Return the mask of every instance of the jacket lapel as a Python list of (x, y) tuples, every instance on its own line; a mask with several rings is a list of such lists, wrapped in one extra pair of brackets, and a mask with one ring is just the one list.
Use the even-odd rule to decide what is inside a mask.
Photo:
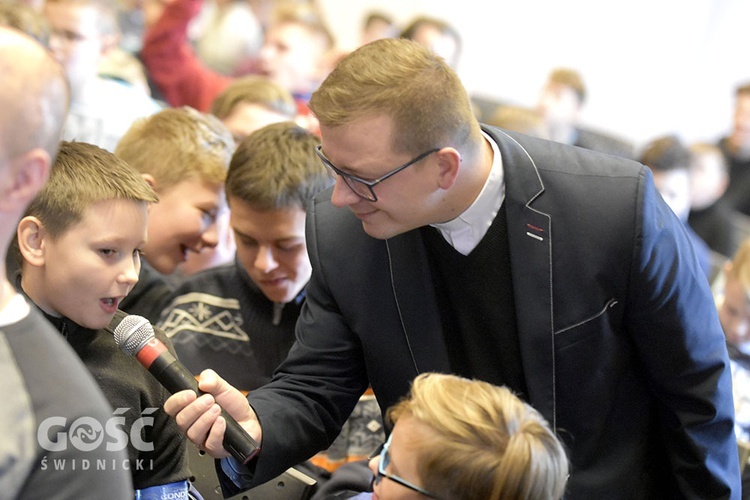
[(551, 216), (534, 208), (533, 201), (544, 192), (544, 187), (532, 154), (509, 135), (496, 129), (491, 128), (484, 130), (496, 140), (502, 157), (506, 190), (506, 209), (515, 304), (520, 347), (530, 403), (545, 416), (552, 426), (556, 428), (555, 393), (555, 370), (553, 322)]
[[(498, 129), (489, 128), (484, 130), (498, 143), (502, 158), (506, 188), (506, 206), (515, 303), (523, 366), (530, 403), (555, 426), (554, 346), (552, 316), (551, 216), (533, 208), (533, 200), (545, 190), (532, 156), (517, 141)], [(417, 373), (428, 371), (451, 372), (444, 340), (432, 277), (420, 231), (414, 230), (386, 241), (396, 302)]]

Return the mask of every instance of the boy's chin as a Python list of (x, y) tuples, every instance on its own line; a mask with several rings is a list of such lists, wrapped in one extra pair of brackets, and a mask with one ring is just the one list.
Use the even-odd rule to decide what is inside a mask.
[(96, 330), (102, 329), (108, 326), (115, 315), (113, 314), (109, 315), (100, 315), (95, 319), (91, 318), (83, 323), (76, 322), (87, 329)]

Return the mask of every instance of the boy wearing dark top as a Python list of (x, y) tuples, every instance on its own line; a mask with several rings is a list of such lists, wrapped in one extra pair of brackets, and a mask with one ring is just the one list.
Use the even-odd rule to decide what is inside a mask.
[(159, 203), (150, 208), (148, 224), (148, 240), (143, 249), (143, 262), (138, 283), (133, 291), (121, 304), (122, 311), (146, 317), (153, 323), (157, 321), (172, 288), (168, 279), (181, 263), (185, 262), (189, 253), (215, 247), (218, 243), (216, 219), (220, 209), (227, 167), (235, 146), (231, 134), (217, 118), (188, 107), (165, 109), (149, 117), (135, 121), (117, 144), (115, 154), (139, 172), (158, 195)]
[(22, 259), (19, 283), (23, 291), (44, 313), (78, 354), (99, 384), (114, 410), (113, 421), (122, 432), (114, 433), (113, 447), (127, 449), (129, 461), (128, 465), (137, 495), (186, 497), (188, 472), (185, 439), (174, 422), (163, 411), (162, 404), (169, 394), (134, 358), (122, 352), (114, 341), (109, 325), (120, 303), (137, 282), (140, 265), (140, 253), (146, 241), (149, 204), (158, 201), (155, 193), (138, 172), (109, 152), (87, 143), (62, 142), (48, 182), (32, 202), (18, 225), (17, 238)]
[[(188, 278), (175, 292), (169, 306), (163, 312), (159, 324), (171, 339), (180, 358), (190, 371), (197, 374), (208, 368), (216, 370), (241, 390), (252, 391), (269, 381), (275, 369), (286, 357), (295, 339), (295, 325), (305, 299), (304, 290), (312, 271), (307, 251), (305, 235), (306, 210), (314, 196), (332, 184), (332, 179), (316, 156), (317, 136), (289, 121), (260, 128), (241, 143), (231, 160), (226, 182), (226, 192), (237, 249), (235, 262), (204, 271)], [(327, 452), (314, 458), (312, 462), (331, 471), (346, 461), (365, 458), (384, 438), (380, 409), (372, 395), (364, 395), (355, 412), (358, 417), (348, 420), (340, 437)]]
[(188, 279), (175, 292), (159, 323), (172, 340), (182, 362), (195, 374), (207, 368), (217, 369), (244, 390), (252, 390), (269, 381), (274, 369), (286, 356), (294, 340), (294, 328), (304, 297), (304, 288), (311, 274), (311, 266), (307, 255), (304, 230), (306, 206), (313, 196), (330, 185), (331, 179), (315, 155), (318, 138), (289, 121), (261, 128), (240, 144), (230, 163), (226, 185), (231, 227), (236, 239), (236, 262), (204, 271)]
[[(39, 499), (107, 498), (120, 500), (133, 499), (133, 493), (125, 450), (109, 450), (103, 442), (81, 443), (73, 439), (77, 430), (94, 430), (102, 438), (101, 428), (112, 416), (112, 410), (91, 376), (65, 341), (11, 285), (7, 278), (6, 259), (7, 248), (15, 233), (16, 224), (31, 200), (46, 182), (52, 160), (55, 156), (63, 123), (68, 109), (69, 93), (64, 71), (41, 45), (20, 32), (2, 27), (0, 31), (0, 65), (3, 69), (3, 85), (0, 89), (0, 211), (0, 391), (3, 400), (0, 406), (0, 427), (4, 430), (0, 450), (0, 495), (4, 498)], [(85, 421), (92, 425), (79, 425)]]

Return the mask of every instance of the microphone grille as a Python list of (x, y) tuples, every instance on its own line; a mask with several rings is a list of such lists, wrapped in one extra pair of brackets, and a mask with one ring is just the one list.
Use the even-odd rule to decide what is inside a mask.
[(149, 321), (145, 318), (137, 315), (128, 315), (116, 326), (113, 333), (116, 344), (127, 354), (135, 356), (151, 339), (155, 337), (153, 328)]

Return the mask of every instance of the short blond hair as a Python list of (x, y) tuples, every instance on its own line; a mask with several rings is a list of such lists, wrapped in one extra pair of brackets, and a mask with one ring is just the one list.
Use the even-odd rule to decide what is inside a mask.
[(496, 108), (486, 123), (489, 125), (541, 138), (548, 138), (548, 134), (544, 119), (541, 114), (534, 109), (526, 107), (513, 105), (501, 105)]
[(579, 102), (581, 105), (585, 102), (587, 95), (587, 91), (581, 75), (578, 71), (568, 68), (555, 68), (549, 73), (548, 81), (569, 87), (575, 92)]
[(332, 33), (324, 20), (324, 17), (314, 2), (305, 3), (285, 2), (277, 2), (272, 12), (271, 21), (272, 25), (292, 24), (302, 27), (310, 36), (310, 41), (317, 44), (321, 54), (331, 50), (335, 47), (336, 41)]
[(256, 104), (285, 116), (291, 120), (295, 117), (297, 111), (295, 102), (290, 92), (263, 76), (252, 75), (236, 79), (222, 92), (213, 100), (211, 113), (222, 120), (228, 117), (239, 103)]
[(25, 216), (34, 216), (40, 220), (53, 239), (58, 238), (74, 225), (82, 220), (87, 210), (92, 206), (100, 202), (120, 199), (148, 203), (154, 203), (158, 201), (157, 195), (141, 175), (125, 162), (113, 154), (101, 148), (87, 143), (62, 141), (55, 161), (50, 171), (49, 180), (27, 209)]
[(218, 118), (186, 106), (179, 108), (168, 108), (148, 117), (135, 121), (119, 142), (114, 153), (127, 162), (142, 174), (150, 174), (155, 179), (157, 190), (169, 189), (183, 181), (195, 179), (215, 185), (223, 184), (234, 147), (234, 142), (230, 133)]
[(559, 499), (563, 495), (568, 474), (568, 463), (564, 448), (542, 416), (533, 408), (516, 397), (509, 389), (484, 382), (447, 374), (425, 373), (414, 379), (409, 396), (388, 410), (387, 419), (395, 423), (400, 418), (408, 416), (425, 425), (435, 438), (422, 440), (416, 444), (418, 456), (418, 473), (423, 487), (453, 500), (496, 499)]
[(443, 59), (418, 43), (407, 39), (381, 39), (360, 47), (340, 60), (336, 67), (313, 94), (309, 105), (322, 126), (337, 127), (363, 117), (386, 115), (393, 120), (393, 148), (399, 152), (417, 154), (431, 148), (448, 146), (459, 147), (469, 142), (478, 142), (481, 137), (481, 130), (474, 114), (470, 99), (458, 76)]

